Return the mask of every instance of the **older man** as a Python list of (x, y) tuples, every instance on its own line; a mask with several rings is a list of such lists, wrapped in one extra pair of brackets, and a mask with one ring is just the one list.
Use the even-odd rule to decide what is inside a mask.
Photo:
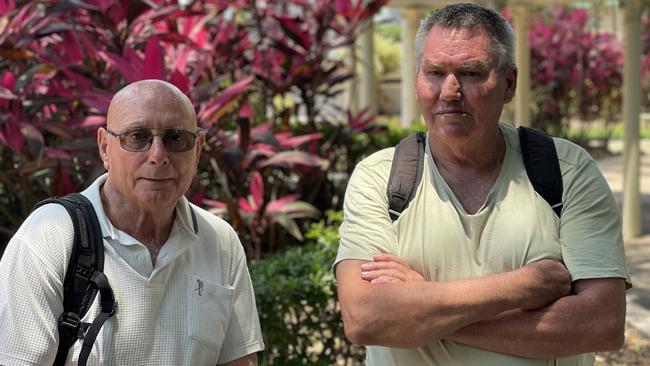
[(387, 149), (368, 157), (355, 168), (346, 193), (339, 251), (335, 266), (346, 335), (351, 341), (367, 345), (367, 365), (588, 365), (594, 363), (593, 351), (619, 349), (623, 341), (626, 281), (630, 282), (625, 265), (617, 206), (605, 181), (588, 153), (568, 141), (554, 138), (564, 187), (562, 219), (532, 187), (522, 160), (520, 141), (515, 127), (499, 121), (503, 107), (515, 94), (517, 69), (514, 64), (514, 34), (505, 20), (497, 12), (472, 4), (454, 4), (437, 11), (422, 22), (415, 42), (418, 55), (416, 93), (428, 131), (422, 179), (411, 202), (394, 223), (388, 213), (387, 182), (395, 149)]
[[(116, 315), (105, 323), (89, 356), (89, 364), (114, 365), (257, 365), (255, 353), (264, 347), (245, 255), (235, 232), (222, 220), (192, 204), (183, 196), (193, 179), (205, 137), (197, 127), (196, 115), (189, 99), (173, 85), (159, 80), (145, 80), (128, 85), (115, 95), (109, 107), (106, 127), (98, 130), (99, 152), (107, 172), (82, 193), (92, 202), (102, 229), (105, 253), (104, 271), (113, 289), (119, 308)], [(53, 364), (57, 350), (57, 320), (63, 311), (63, 283), (73, 241), (73, 226), (69, 216), (61, 205), (47, 204), (34, 211), (11, 240), (0, 263), (0, 364), (11, 365)], [(68, 363), (76, 363), (81, 346), (79, 340), (68, 353)], [(92, 320), (100, 310), (97, 300), (85, 318)]]

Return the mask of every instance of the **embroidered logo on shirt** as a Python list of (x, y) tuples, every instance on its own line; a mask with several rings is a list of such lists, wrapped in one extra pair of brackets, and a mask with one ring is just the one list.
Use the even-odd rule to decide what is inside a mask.
[(204, 285), (203, 281), (202, 281), (199, 279), (197, 279), (197, 288), (193, 290), (196, 291), (198, 294), (198, 296), (202, 296), (203, 289)]

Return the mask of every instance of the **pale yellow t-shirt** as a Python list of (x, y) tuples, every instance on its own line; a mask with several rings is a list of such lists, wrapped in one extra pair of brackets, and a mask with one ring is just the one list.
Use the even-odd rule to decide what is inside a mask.
[[(344, 220), (340, 230), (340, 246), (335, 264), (346, 259), (371, 260), (373, 255), (380, 252), (395, 254), (407, 260), (410, 265), (429, 281), (446, 281), (514, 270), (528, 263), (545, 258), (563, 259), (574, 280), (589, 278), (618, 277), (630, 282), (625, 263), (618, 207), (605, 180), (591, 157), (581, 147), (562, 139), (555, 139), (564, 185), (562, 219), (558, 218), (545, 200), (534, 191), (524, 168), (517, 131), (512, 125), (501, 123), (500, 128), (506, 142), (506, 152), (500, 173), (484, 204), (476, 214), (467, 214), (436, 168), (427, 142), (422, 180), (410, 205), (393, 224), (389, 216), (386, 189), (394, 148), (379, 151), (358, 164), (349, 182), (344, 203)], [(593, 365), (593, 353), (560, 359), (528, 359), (482, 350), (442, 339), (424, 348), (401, 349), (367, 346), (367, 366), (408, 365), (573, 365)]]

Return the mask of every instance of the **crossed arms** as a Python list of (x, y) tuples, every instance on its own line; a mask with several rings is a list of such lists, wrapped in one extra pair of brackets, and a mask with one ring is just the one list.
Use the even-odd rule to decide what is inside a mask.
[(479, 348), (523, 357), (554, 358), (589, 352), (619, 349), (624, 342), (625, 309), (625, 280), (617, 278), (589, 279), (574, 281), (572, 290), (569, 274), (563, 264), (552, 260), (544, 260), (526, 265), (517, 270), (480, 277), (446, 282), (427, 281), (399, 257), (380, 253), (373, 261), (345, 260), (338, 264), (336, 270), (339, 297), (344, 323), (345, 334), (353, 343), (408, 348), (425, 346), (444, 338)]

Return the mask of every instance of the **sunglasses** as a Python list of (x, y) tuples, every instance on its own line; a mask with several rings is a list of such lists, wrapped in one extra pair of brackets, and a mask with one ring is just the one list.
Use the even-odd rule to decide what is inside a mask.
[(151, 146), (155, 136), (161, 136), (165, 149), (170, 152), (184, 152), (193, 148), (197, 137), (200, 134), (201, 130), (195, 132), (179, 129), (155, 129), (162, 132), (154, 133), (154, 129), (139, 127), (131, 128), (119, 133), (114, 132), (106, 129), (108, 133), (119, 138), (120, 146), (125, 150), (135, 152), (143, 152), (148, 150)]

